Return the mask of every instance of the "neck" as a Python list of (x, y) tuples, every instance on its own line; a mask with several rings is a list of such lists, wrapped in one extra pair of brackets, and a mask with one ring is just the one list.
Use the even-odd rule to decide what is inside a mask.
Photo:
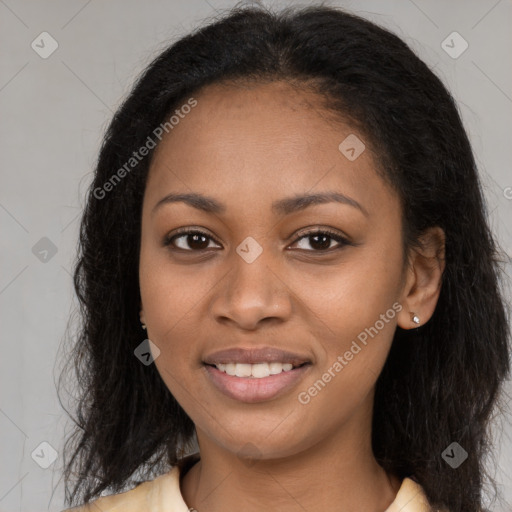
[(183, 497), (188, 506), (200, 512), (223, 512), (237, 508), (242, 504), (244, 512), (267, 510), (278, 510), (282, 512), (341, 510), (345, 511), (360, 510), (371, 512), (384, 512), (393, 501), (400, 486), (400, 480), (392, 475), (388, 475), (375, 459), (371, 449), (371, 437), (369, 432), (335, 435), (292, 456), (278, 459), (242, 460), (235, 454), (206, 439), (203, 433), (198, 431), (201, 459), (184, 476), (181, 484)]

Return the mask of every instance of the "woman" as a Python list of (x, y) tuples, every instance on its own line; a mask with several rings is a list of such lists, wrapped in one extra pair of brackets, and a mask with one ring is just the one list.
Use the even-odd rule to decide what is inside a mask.
[(327, 510), (474, 512), (481, 510), (488, 421), (508, 370), (508, 327), (498, 281), (498, 251), (489, 227), (472, 151), (452, 97), (432, 71), (396, 36), (364, 19), (324, 6), (272, 13), (262, 8), (240, 8), (173, 44), (150, 65), (114, 117), (104, 141), (82, 222), (75, 282), (84, 320), (76, 350), (76, 364), (82, 391), (75, 434), (67, 442), (66, 480), (76, 482), (67, 503), (89, 503), (78, 510), (126, 511)]

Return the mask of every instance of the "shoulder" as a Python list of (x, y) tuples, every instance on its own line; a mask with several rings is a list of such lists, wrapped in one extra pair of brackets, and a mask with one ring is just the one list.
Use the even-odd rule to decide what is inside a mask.
[(385, 512), (449, 512), (446, 510), (439, 510), (435, 509), (430, 506), (423, 489), (421, 485), (410, 478), (404, 478), (404, 479), (393, 503), (387, 508)]
[(64, 510), (61, 512), (183, 512), (189, 512), (188, 508), (183, 500), (180, 490), (180, 473), (184, 465), (189, 460), (188, 456), (185, 461), (174, 467), (169, 471), (159, 476), (152, 480), (142, 482), (132, 489), (125, 492), (113, 495), (101, 497), (84, 505)]
[(160, 512), (161, 508), (157, 508), (162, 500), (162, 494), (168, 490), (168, 484), (172, 486), (173, 476), (178, 468), (173, 468), (171, 471), (152, 480), (141, 483), (132, 489), (122, 493), (118, 494), (101, 497), (85, 505), (68, 509), (62, 512), (122, 512), (141, 512), (143, 511)]

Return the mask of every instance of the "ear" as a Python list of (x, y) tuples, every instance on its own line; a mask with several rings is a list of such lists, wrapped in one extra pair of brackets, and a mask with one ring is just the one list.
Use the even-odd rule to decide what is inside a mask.
[(139, 312), (140, 320), (141, 324), (145, 324), (145, 318), (144, 311), (142, 305), (142, 301), (140, 304), (140, 314)]
[[(433, 315), (440, 293), (443, 273), (445, 268), (445, 233), (439, 226), (429, 228), (421, 235), (418, 247), (412, 248), (408, 256), (405, 282), (400, 301), (403, 307), (398, 316), (398, 325), (404, 329), (410, 329), (418, 327), (426, 323)], [(414, 316), (419, 322), (413, 321)]]

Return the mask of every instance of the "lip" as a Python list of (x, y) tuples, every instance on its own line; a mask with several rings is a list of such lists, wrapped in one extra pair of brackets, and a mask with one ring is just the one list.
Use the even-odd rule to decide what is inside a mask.
[(261, 378), (241, 377), (231, 376), (212, 366), (205, 365), (204, 367), (210, 380), (218, 390), (228, 397), (241, 402), (250, 403), (254, 403), (268, 401), (276, 398), (290, 391), (306, 374), (311, 369), (311, 364), (309, 363), (288, 371), (284, 371), (278, 374)]
[(203, 363), (211, 365), (215, 365), (221, 363), (236, 363), (255, 364), (265, 362), (271, 362), (290, 363), (294, 366), (298, 366), (307, 363), (312, 363), (311, 359), (303, 355), (271, 347), (249, 348), (233, 347), (235, 348), (226, 349), (212, 353), (204, 358)]

